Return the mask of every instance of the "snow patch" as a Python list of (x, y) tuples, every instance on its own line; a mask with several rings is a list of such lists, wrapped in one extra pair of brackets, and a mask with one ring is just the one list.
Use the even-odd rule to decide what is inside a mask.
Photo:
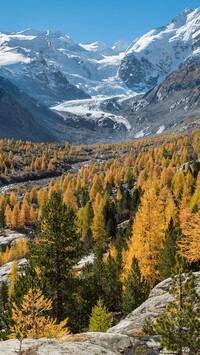
[(76, 115), (87, 120), (92, 120), (96, 122), (102, 122), (105, 120), (110, 120), (116, 123), (121, 124), (125, 126), (127, 130), (131, 130), (131, 125), (127, 119), (122, 116), (113, 114), (108, 112), (104, 112), (100, 107), (101, 102), (105, 100), (105, 98), (94, 98), (96, 99), (78, 100), (66, 101), (58, 105), (52, 107), (50, 108), (60, 113), (64, 112), (68, 112)]
[(145, 134), (143, 130), (140, 131), (133, 137), (137, 138), (141, 138), (145, 136)]
[(0, 51), (0, 66), (5, 66), (13, 64), (21, 63), (25, 63), (26, 64), (31, 62), (31, 59), (29, 58), (27, 58), (20, 54), (9, 51)]
[(165, 130), (165, 126), (163, 125), (161, 126), (160, 126), (157, 132), (156, 133), (156, 134), (160, 134)]

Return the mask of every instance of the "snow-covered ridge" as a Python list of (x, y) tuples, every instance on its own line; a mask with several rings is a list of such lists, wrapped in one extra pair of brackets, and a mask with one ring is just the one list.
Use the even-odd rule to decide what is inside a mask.
[(148, 89), (165, 79), (165, 77), (178, 68), (180, 64), (193, 59), (200, 54), (200, 8), (193, 10), (187, 8), (183, 12), (179, 14), (167, 25), (159, 28), (153, 29), (136, 40), (128, 47), (120, 69), (120, 76), (129, 86), (138, 91), (143, 91)]
[[(23, 31), (10, 33), (0, 33), (0, 75), (7, 77), (23, 90), (45, 103), (49, 104), (49, 92), (45, 93), (45, 85), (55, 91), (57, 87), (57, 83), (52, 78), (52, 73), (59, 72), (61, 76), (91, 96), (102, 95), (106, 96), (124, 94), (128, 93), (128, 88), (118, 76), (118, 69), (128, 44), (124, 41), (118, 41), (112, 48), (101, 42), (96, 42), (89, 44), (77, 44), (68, 36), (59, 31), (52, 31), (50, 30), (40, 31), (30, 28)], [(42, 84), (44, 89), (42, 94), (40, 93)]]

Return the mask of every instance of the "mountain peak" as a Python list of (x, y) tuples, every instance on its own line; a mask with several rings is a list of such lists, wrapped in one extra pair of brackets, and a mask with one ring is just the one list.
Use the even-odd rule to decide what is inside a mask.
[(126, 51), (129, 45), (129, 43), (125, 40), (117, 40), (112, 47), (113, 50), (117, 52), (122, 52)]
[(31, 36), (36, 36), (43, 35), (41, 34), (45, 32), (41, 31), (31, 28), (27, 28), (27, 29), (21, 31), (15, 32), (13, 33), (16, 34)]
[(176, 28), (181, 27), (186, 23), (188, 19), (188, 15), (192, 13), (194, 10), (187, 8), (184, 9), (184, 10), (173, 18), (169, 25), (173, 24), (174, 26), (172, 27)]

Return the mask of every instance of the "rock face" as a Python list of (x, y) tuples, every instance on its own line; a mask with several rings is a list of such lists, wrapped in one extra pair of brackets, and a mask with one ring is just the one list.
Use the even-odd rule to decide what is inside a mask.
[[(41, 103), (21, 90), (8, 79), (0, 76), (0, 138), (10, 138), (26, 140), (37, 142), (67, 141), (75, 144), (79, 143), (79, 144), (83, 143), (86, 137), (91, 135), (91, 129), (84, 129), (84, 125), (80, 124), (78, 131), (76, 128), (73, 120), (75, 116), (73, 113), (68, 113), (64, 119), (46, 106)], [(83, 134), (84, 139), (81, 138)]]
[[(85, 333), (69, 335), (62, 339), (62, 342), (52, 339), (24, 339), (22, 343), (22, 355), (47, 355), (75, 354), (88, 355), (89, 352), (92, 355), (121, 355), (119, 354), (130, 355), (135, 354), (136, 349), (139, 347), (145, 347), (149, 355), (166, 354), (166, 352), (161, 349), (159, 342), (159, 338), (155, 336), (141, 336), (142, 331), (142, 327), (147, 316), (154, 318), (164, 313), (166, 306), (172, 299), (167, 290), (169, 289), (171, 282), (170, 278), (160, 283), (152, 290), (148, 299), (139, 307), (135, 310), (117, 325), (109, 329), (107, 333)], [(15, 355), (19, 350), (19, 341), (15, 339), (11, 340), (0, 342), (0, 355)], [(197, 291), (200, 296), (200, 272), (196, 272), (195, 274), (197, 282)]]
[[(115, 333), (133, 335), (142, 334), (142, 328), (144, 324), (146, 317), (150, 317), (155, 320), (159, 315), (161, 315), (165, 312), (167, 304), (172, 300), (172, 296), (167, 292), (171, 284), (171, 279), (169, 278), (162, 282), (157, 285), (151, 292), (148, 299), (141, 305), (131, 313), (123, 320), (119, 322), (116, 326), (113, 327), (108, 330), (109, 333)], [(195, 272), (197, 288), (196, 289), (200, 296), (200, 272)]]
[[(120, 334), (98, 333), (85, 333), (67, 336), (62, 342), (52, 339), (24, 339), (22, 343), (22, 355), (64, 355), (62, 354), (71, 355), (89, 355), (87, 354), (96, 355), (121, 355), (119, 354), (129, 355), (134, 354), (137, 347), (145, 346), (149, 355), (156, 355), (160, 353), (158, 350), (159, 346), (158, 338), (154, 337), (150, 337), (139, 340), (139, 339)], [(4, 341), (0, 342), (0, 355), (13, 355), (19, 352), (19, 342), (16, 338), (12, 340)]]
[[(67, 354), (71, 355), (74, 354), (89, 355), (87, 354), (96, 355), (113, 355), (120, 354), (121, 351), (131, 345), (131, 341), (128, 336), (118, 335), (99, 333), (87, 333), (78, 335), (70, 336), (63, 342), (59, 342), (55, 340), (49, 339), (24, 339), (22, 345), (23, 355), (56, 355)], [(0, 355), (15, 355), (19, 349), (19, 341), (15, 339), (2, 342), (0, 342)]]
[(150, 90), (145, 94), (138, 95), (127, 99), (117, 98), (110, 98), (101, 103), (101, 110), (109, 111), (116, 115), (120, 113), (123, 116), (128, 120), (131, 126), (131, 130), (127, 133), (127, 137), (132, 138), (138, 138), (150, 135), (160, 134), (167, 131), (173, 132), (177, 133), (186, 130), (199, 128), (200, 122), (199, 107), (200, 103), (200, 61), (194, 61), (182, 65), (172, 73), (161, 83)]
[(178, 15), (166, 26), (154, 29), (150, 31), (143, 36), (133, 42), (128, 48), (119, 68), (119, 75), (129, 88), (131, 88), (137, 92), (144, 92), (151, 88), (163, 80), (168, 75), (179, 67), (179, 65), (189, 60), (199, 58), (199, 44), (200, 38), (199, 31), (200, 27), (199, 23), (200, 15), (200, 8), (194, 10), (187, 9)]
[(4, 230), (4, 232), (2, 233), (0, 233), (0, 246), (3, 251), (5, 251), (6, 247), (9, 246), (15, 241), (19, 240), (21, 238), (26, 239), (26, 235), (19, 233), (18, 233), (15, 231), (8, 230)]
[[(8, 282), (8, 277), (10, 273), (12, 265), (12, 262), (9, 262), (4, 265), (0, 267), (0, 282)], [(23, 259), (18, 260), (18, 271), (20, 272), (27, 264), (27, 259), (23, 258)]]

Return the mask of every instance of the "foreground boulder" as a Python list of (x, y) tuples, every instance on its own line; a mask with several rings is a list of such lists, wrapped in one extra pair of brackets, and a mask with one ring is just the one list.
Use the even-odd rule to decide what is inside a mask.
[[(114, 355), (122, 353), (123, 350), (131, 346), (131, 340), (128, 336), (102, 333), (82, 333), (84, 334), (71, 335), (67, 336), (63, 343), (53, 339), (24, 339), (22, 343), (22, 355), (59, 355), (63, 354), (70, 355), (74, 354), (89, 355), (87, 354), (96, 355)], [(0, 342), (0, 355), (16, 355), (19, 351), (19, 341), (16, 339)]]
[[(171, 283), (171, 278), (168, 278), (160, 283), (152, 289), (148, 298), (148, 299), (132, 312), (123, 320), (120, 321), (117, 325), (113, 327), (108, 330), (109, 333), (119, 333), (129, 335), (143, 335), (143, 331), (142, 329), (146, 318), (149, 317), (154, 320), (165, 312), (168, 303), (174, 298), (170, 295), (168, 291), (170, 287)], [(200, 271), (195, 273), (197, 287), (196, 288), (198, 294), (200, 295)]]
[[(54, 339), (24, 339), (22, 343), (22, 355), (59, 355), (63, 354), (70, 355), (76, 354), (87, 355), (114, 355), (119, 354), (130, 355), (135, 354), (136, 348), (141, 348), (146, 350), (147, 354), (151, 355), (166, 354), (166, 350), (160, 347), (159, 338), (158, 336), (145, 336), (142, 330), (146, 317), (150, 317), (154, 320), (158, 316), (164, 313), (167, 305), (172, 299), (172, 297), (168, 291), (171, 284), (171, 279), (169, 278), (158, 284), (151, 292), (149, 297), (141, 306), (136, 309), (117, 325), (109, 329), (107, 333), (90, 332), (86, 333), (70, 335), (66, 336), (61, 342)], [(16, 339), (9, 340), (0, 342), (0, 355), (10, 355), (19, 354), (19, 341)], [(200, 272), (195, 273), (197, 284), (197, 291), (200, 296)]]

